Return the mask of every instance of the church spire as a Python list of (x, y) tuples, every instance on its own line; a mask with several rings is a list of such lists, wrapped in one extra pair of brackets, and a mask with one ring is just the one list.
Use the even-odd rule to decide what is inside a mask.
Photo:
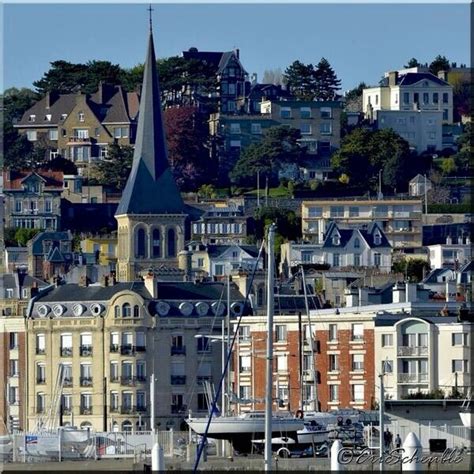
[[(132, 169), (115, 215), (134, 214), (166, 214), (183, 212), (184, 206), (180, 193), (177, 187), (168, 163), (166, 141), (161, 106), (159, 83), (152, 31), (150, 30), (147, 55), (145, 64), (134, 153)], [(150, 27), (151, 29), (151, 5), (150, 7)]]

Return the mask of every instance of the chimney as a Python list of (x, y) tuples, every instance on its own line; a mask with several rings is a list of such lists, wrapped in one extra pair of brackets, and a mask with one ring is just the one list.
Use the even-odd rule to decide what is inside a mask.
[(237, 58), (240, 59), (240, 50), (239, 48), (235, 48), (235, 50), (234, 51)]
[(444, 81), (447, 81), (447, 78), (448, 72), (443, 70), (438, 72), (438, 78)]
[(405, 288), (403, 284), (401, 283), (397, 283), (393, 286), (392, 293), (392, 302), (395, 303), (400, 303), (405, 302)]
[(452, 239), (450, 235), (448, 235), (446, 239), (446, 245), (451, 245), (452, 243)]
[(191, 281), (192, 267), (192, 252), (185, 250), (183, 250), (178, 253), (178, 268), (184, 271), (185, 275), (185, 281)]
[(409, 303), (410, 302), (412, 303), (417, 301), (417, 283), (411, 283), (407, 281), (405, 283), (405, 302)]
[(88, 277), (84, 274), (80, 276), (79, 282), (79, 286), (82, 287), (88, 287), (89, 283), (89, 281)]
[(30, 297), (32, 298), (36, 296), (39, 292), (38, 286), (36, 281), (35, 281), (30, 289)]
[(369, 299), (369, 295), (370, 289), (366, 287), (360, 287), (358, 291), (359, 293), (359, 306), (365, 306), (370, 304)]
[(391, 87), (396, 86), (398, 78), (398, 72), (396, 71), (392, 71), (388, 73), (389, 85)]
[(158, 297), (157, 284), (157, 280), (153, 271), (151, 270), (144, 276), (144, 280), (145, 288), (147, 289), (151, 296), (151, 298), (155, 299)]
[(49, 90), (46, 94), (46, 104), (45, 104), (47, 109), (49, 109), (51, 106), (51, 93)]
[(101, 286), (106, 287), (110, 286), (109, 285), (109, 276), (107, 275), (101, 275), (100, 282)]
[(359, 293), (357, 289), (358, 288), (346, 288), (344, 291), (345, 298), (346, 302), (346, 307), (355, 307), (359, 306)]

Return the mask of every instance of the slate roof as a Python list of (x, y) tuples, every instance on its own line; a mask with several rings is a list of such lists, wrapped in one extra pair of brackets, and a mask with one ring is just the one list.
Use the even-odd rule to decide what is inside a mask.
[(232, 248), (237, 247), (243, 250), (249, 254), (253, 257), (257, 257), (259, 250), (256, 246), (248, 245), (240, 245), (236, 244), (234, 245), (208, 245), (207, 247), (208, 253), (210, 257), (214, 258), (218, 257), (222, 255), (227, 251)]
[[(158, 286), (157, 291), (159, 300), (217, 300), (222, 299), (225, 303), (227, 292), (227, 284), (224, 282), (199, 282), (195, 283), (189, 282), (158, 282)], [(230, 286), (230, 300), (243, 300), (244, 296), (239, 291), (236, 285), (232, 284)]]
[(55, 247), (55, 242), (57, 243), (61, 241), (72, 241), (72, 234), (68, 231), (44, 231), (46, 232), (41, 232), (34, 236), (32, 240), (30, 241), (32, 246), (32, 255), (43, 255), (43, 240), (49, 240), (53, 242), (52, 247)]
[(44, 183), (44, 190), (46, 191), (57, 190), (62, 191), (63, 187), (63, 172), (59, 171), (43, 170), (36, 171), (3, 171), (4, 191), (15, 190), (23, 190), (24, 181), (28, 178), (35, 175), (40, 177)]
[(435, 269), (430, 272), (423, 280), (422, 282), (425, 283), (437, 283), (437, 278), (443, 274), (446, 273), (452, 273), (452, 269), (443, 268), (441, 269)]
[(184, 213), (184, 204), (169, 167), (160, 98), (159, 81), (156, 65), (153, 37), (150, 32), (148, 51), (145, 66), (133, 162), (132, 169), (115, 216), (127, 214), (151, 214)]
[(209, 52), (199, 51), (195, 48), (191, 48), (187, 51), (182, 51), (182, 55), (184, 59), (194, 59), (204, 61), (215, 66), (217, 68), (218, 68), (222, 58), (224, 54), (223, 52)]
[(13, 289), (17, 288), (17, 282), (16, 278), (18, 277), (18, 283), (20, 287), (26, 288), (30, 288), (36, 285), (39, 288), (44, 287), (49, 285), (48, 283), (40, 279), (27, 274), (26, 272), (20, 272), (16, 273), (8, 273), (1, 275), (0, 279), (1, 283), (4, 288), (9, 288)]
[[(426, 73), (413, 73), (399, 74), (397, 80), (397, 85), (404, 86), (412, 85), (417, 83), (423, 80), (428, 80), (440, 85), (447, 86), (451, 85), (447, 82), (428, 72)], [(389, 77), (384, 77), (381, 82), (381, 86), (388, 86), (389, 81)]]
[[(348, 243), (354, 234), (359, 232), (363, 239), (369, 246), (371, 248), (382, 248), (391, 247), (391, 246), (383, 231), (376, 222), (372, 222), (366, 227), (362, 226), (358, 228), (350, 229), (339, 228), (335, 222), (333, 222), (329, 225), (323, 245), (323, 248), (344, 248)], [(340, 235), (340, 244), (338, 245), (333, 244), (332, 240), (332, 236), (336, 229)], [(374, 239), (374, 234), (377, 229), (379, 230), (381, 237), (380, 244), (375, 246)]]
[[(415, 314), (416, 315), (398, 314), (384, 314), (382, 315), (377, 315), (375, 319), (375, 326), (393, 326), (397, 322), (403, 319), (407, 319), (411, 317), (415, 317), (423, 320), (429, 323), (434, 324), (452, 324), (458, 322), (458, 318), (451, 316), (422, 316)], [(440, 304), (440, 310), (442, 307)]]
[[(421, 175), (422, 174), (418, 174), (410, 180), (409, 183), (417, 183), (424, 184), (425, 182), (425, 176)], [(427, 178), (426, 177), (426, 182), (427, 184), (431, 184), (431, 181)]]

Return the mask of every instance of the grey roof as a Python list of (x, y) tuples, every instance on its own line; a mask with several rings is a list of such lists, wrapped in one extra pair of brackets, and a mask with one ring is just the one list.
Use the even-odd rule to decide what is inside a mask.
[[(225, 301), (227, 284), (223, 282), (198, 282), (194, 283), (190, 282), (158, 282), (158, 286), (157, 291), (159, 300), (221, 300)], [(230, 286), (230, 300), (243, 300), (244, 296), (239, 291), (236, 285), (232, 284)]]
[(44, 287), (49, 285), (48, 283), (40, 279), (27, 274), (26, 272), (21, 272), (17, 273), (9, 273), (1, 275), (0, 279), (1, 285), (5, 288), (17, 288), (18, 286), (26, 288), (30, 288), (36, 286), (39, 288)]
[(158, 75), (152, 34), (150, 32), (148, 51), (145, 66), (133, 162), (132, 169), (115, 215), (134, 214), (155, 214), (178, 213), (184, 212), (184, 204), (169, 167), (161, 106)]
[(423, 280), (422, 282), (425, 283), (433, 283), (437, 282), (437, 278), (443, 274), (446, 273), (452, 273), (452, 270), (447, 268), (444, 268), (440, 269), (435, 269), (430, 272)]
[[(341, 228), (333, 221), (328, 228), (325, 239), (323, 244), (323, 248), (335, 247), (336, 248), (344, 248), (356, 232), (359, 232), (366, 243), (372, 248), (378, 248), (391, 247), (389, 242), (380, 226), (375, 222), (370, 223), (367, 227), (363, 226), (355, 229), (347, 229)], [(340, 244), (338, 245), (333, 244), (331, 236), (337, 230), (340, 235)], [(377, 229), (382, 237), (379, 245), (375, 245), (374, 240), (374, 234)]]
[(425, 321), (432, 324), (450, 324), (458, 322), (458, 318), (453, 316), (426, 316), (414, 314), (415, 315), (397, 314), (384, 314), (380, 315), (377, 315), (375, 319), (375, 326), (393, 326), (397, 321), (414, 317), (416, 317)]
[[(74, 108), (76, 101), (76, 94), (63, 94), (59, 95), (54, 92), (51, 92), (35, 103), (32, 107), (25, 111), (21, 119), (16, 126), (32, 126), (47, 125), (52, 127), (56, 126), (60, 123), (62, 114), (69, 114)], [(36, 115), (35, 121), (30, 123), (29, 119), (29, 115)], [(46, 116), (47, 114), (51, 115), (51, 120), (47, 120)], [(48, 99), (50, 102), (50, 106), (48, 109)]]
[(247, 245), (243, 245), (235, 244), (233, 245), (208, 245), (207, 247), (209, 256), (214, 258), (220, 256), (230, 249), (230, 248), (237, 247), (243, 250), (249, 254), (253, 257), (257, 257), (259, 250), (257, 246)]
[(72, 234), (68, 231), (56, 231), (50, 232), (46, 231), (37, 234), (30, 242), (32, 243), (32, 255), (43, 255), (43, 241), (48, 240), (52, 241), (52, 247), (57, 247), (60, 241), (72, 241)]
[[(429, 80), (439, 85), (450, 86), (449, 83), (428, 72), (422, 73), (413, 73), (399, 74), (397, 78), (397, 85), (407, 86), (415, 84), (423, 80)], [(388, 86), (389, 81), (389, 77), (384, 77), (381, 82), (381, 86)]]

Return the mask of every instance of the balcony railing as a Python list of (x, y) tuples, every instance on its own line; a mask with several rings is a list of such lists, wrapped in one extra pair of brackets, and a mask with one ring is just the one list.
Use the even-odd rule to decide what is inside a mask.
[(80, 409), (80, 414), (83, 415), (91, 415), (93, 412), (92, 407), (85, 407), (81, 406)]
[(64, 378), (64, 387), (72, 387), (73, 385), (73, 378), (71, 377), (66, 377), (68, 378)]
[(73, 351), (72, 347), (65, 347), (60, 349), (60, 355), (63, 357), (72, 357), (73, 353)]
[(187, 407), (186, 405), (171, 405), (171, 413), (174, 414), (182, 414), (186, 413)]
[(138, 383), (143, 383), (147, 382), (147, 377), (144, 375), (138, 375), (136, 378), (136, 379)]
[(80, 355), (85, 357), (86, 356), (92, 356), (93, 354), (93, 350), (92, 346), (88, 345), (85, 345), (80, 347)]
[(120, 413), (123, 414), (132, 414), (136, 412), (136, 407), (132, 406), (121, 406), (120, 409)]
[(115, 383), (120, 381), (120, 377), (117, 375), (111, 375), (110, 378), (110, 382)]
[(80, 377), (80, 386), (83, 387), (91, 386), (93, 385), (93, 381), (92, 377)]
[(44, 407), (37, 407), (36, 409), (36, 413), (39, 414), (44, 413), (45, 411)]
[(427, 355), (428, 353), (428, 347), (426, 346), (399, 346), (397, 350), (398, 357), (399, 356), (416, 356)]
[(136, 411), (140, 413), (146, 412), (147, 411), (147, 407), (142, 405), (138, 405), (136, 408)]
[(110, 347), (110, 352), (112, 353), (116, 353), (120, 351), (120, 345), (116, 344), (111, 344)]
[(67, 143), (91, 143), (91, 139), (88, 137), (82, 137), (74, 136), (70, 136), (69, 138), (69, 142)]
[(119, 410), (119, 406), (110, 406), (110, 409), (109, 409), (111, 413), (117, 413), (121, 410)]
[(128, 386), (134, 386), (137, 380), (137, 378), (133, 376), (122, 376), (120, 379), (120, 381), (121, 385)]
[(186, 383), (186, 376), (181, 376), (171, 375), (171, 385), (185, 385)]
[(206, 381), (210, 381), (212, 380), (212, 376), (208, 375), (199, 375), (201, 376), (197, 376), (197, 382), (198, 384), (202, 384)]
[(71, 415), (72, 413), (72, 408), (70, 407), (62, 407), (62, 414), (65, 415)]
[(135, 352), (146, 352), (146, 347), (144, 346), (136, 346), (135, 350), (137, 351)]
[(133, 355), (135, 352), (135, 347), (132, 345), (126, 344), (128, 345), (121, 345), (120, 348), (120, 353), (123, 355)]
[(423, 383), (421, 382), (427, 383), (428, 381), (428, 374), (426, 373), (399, 373), (398, 376), (398, 383)]
[(186, 347), (184, 346), (172, 346), (171, 349), (171, 355), (185, 355), (186, 353)]

